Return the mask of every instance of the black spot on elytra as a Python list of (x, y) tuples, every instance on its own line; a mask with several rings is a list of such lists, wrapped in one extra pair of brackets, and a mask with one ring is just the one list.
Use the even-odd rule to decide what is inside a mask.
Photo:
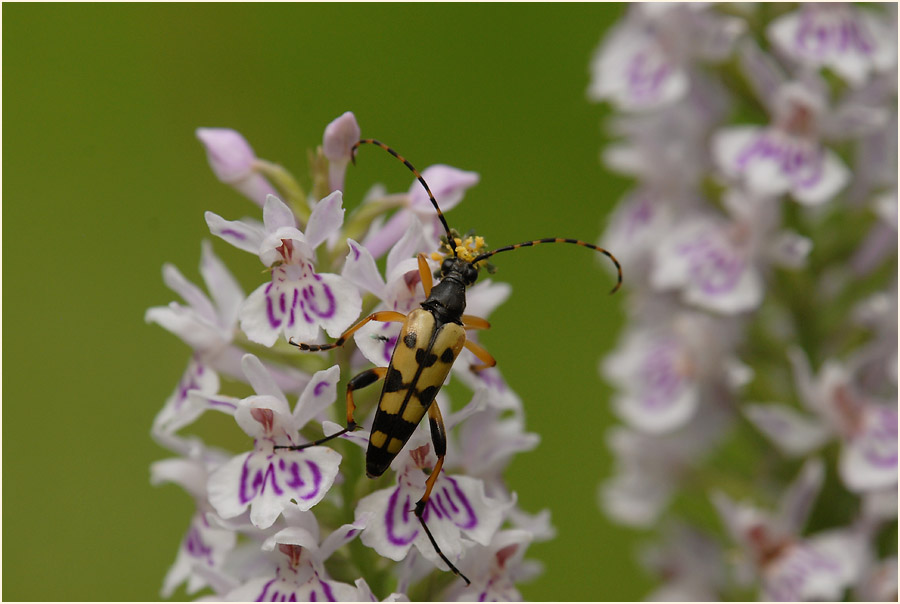
[(423, 367), (429, 367), (433, 365), (437, 360), (437, 356), (432, 353), (428, 353), (423, 349), (417, 349), (415, 357), (418, 364)]
[(409, 332), (403, 339), (404, 343), (407, 347), (411, 349), (415, 347), (417, 339), (417, 336), (415, 332)]
[(390, 367), (385, 380), (385, 392), (399, 392), (403, 387), (402, 375), (399, 371), (392, 367)]
[(441, 386), (430, 386), (423, 389), (418, 393), (417, 397), (422, 405), (426, 406), (433, 401), (440, 387)]
[(441, 360), (443, 363), (450, 364), (455, 360), (455, 356), (454, 352), (452, 348), (448, 348), (444, 350), (441, 356)]

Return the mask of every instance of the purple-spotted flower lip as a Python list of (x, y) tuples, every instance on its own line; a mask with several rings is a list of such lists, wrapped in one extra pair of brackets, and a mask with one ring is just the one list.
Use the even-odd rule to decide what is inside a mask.
[[(286, 508), (307, 510), (323, 499), (336, 478), (341, 457), (338, 453), (326, 447), (312, 447), (302, 450), (274, 449), (274, 443), (291, 444), (292, 440), (266, 436), (255, 439), (255, 450), (236, 456), (213, 471), (209, 477), (207, 488), (210, 503), (221, 517), (227, 519), (242, 515), (249, 506), (251, 523), (258, 528), (264, 529), (270, 527)], [(283, 431), (279, 426), (285, 423), (285, 418), (274, 416), (275, 431)], [(257, 431), (270, 435), (273, 430), (262, 426)]]
[(361, 297), (357, 288), (338, 275), (327, 273), (315, 273), (312, 265), (282, 264), (272, 269), (272, 280), (259, 286), (246, 300), (240, 314), (241, 327), (250, 339), (264, 345), (273, 346), (281, 333), (288, 340), (299, 342), (314, 342), (319, 336), (319, 327), (323, 328), (331, 337), (337, 337), (358, 317), (361, 307)]
[(675, 330), (654, 328), (633, 331), (627, 335), (619, 351), (607, 357), (603, 365), (603, 371), (607, 378), (619, 385), (621, 390), (614, 398), (615, 411), (631, 426), (646, 433), (661, 434), (672, 432), (684, 426), (693, 419), (701, 401), (701, 386), (708, 377), (702, 371), (703, 360), (695, 355), (687, 343), (679, 338)]
[(823, 203), (839, 192), (850, 179), (849, 172), (838, 156), (825, 145), (825, 141), (851, 138), (875, 129), (888, 119), (884, 111), (848, 97), (834, 107), (829, 106), (827, 86), (823, 79), (813, 74), (807, 74), (791, 81), (755, 43), (748, 41), (741, 47), (741, 58), (744, 71), (770, 116), (770, 123), (764, 126), (739, 125), (723, 128), (713, 135), (711, 148), (713, 159), (721, 171), (730, 178), (741, 182), (752, 193), (762, 196), (775, 197), (789, 192), (800, 203), (811, 205)]
[(850, 175), (848, 170), (835, 153), (808, 137), (799, 137), (774, 127), (737, 126), (719, 131), (713, 138), (713, 155), (720, 167), (726, 175), (740, 180), (753, 193), (763, 196), (776, 196), (789, 192), (798, 202), (808, 205), (820, 204), (829, 200), (848, 183)]
[(732, 315), (756, 308), (761, 302), (764, 293), (763, 282), (755, 255), (758, 244), (755, 237), (756, 229), (740, 220), (726, 221), (714, 215), (698, 214), (681, 220), (663, 236), (656, 248), (650, 280), (651, 286), (660, 291), (679, 290), (685, 301), (698, 307), (727, 315)]
[(680, 345), (671, 341), (662, 341), (655, 347), (649, 350), (641, 365), (640, 373), (646, 388), (646, 394), (641, 401), (650, 409), (656, 409), (671, 403), (671, 394), (681, 388), (682, 383), (688, 376), (683, 368), (683, 352)]
[(896, 489), (898, 472), (898, 446), (897, 413), (895, 408), (869, 403), (860, 410), (861, 417), (855, 434), (844, 441), (838, 465), (839, 474), (849, 490), (858, 493), (876, 492), (885, 489)]
[(896, 470), (898, 463), (898, 445), (897, 414), (896, 410), (881, 408), (874, 408), (869, 410), (865, 430), (859, 437), (862, 454), (869, 464), (876, 467)]
[(746, 265), (746, 259), (732, 249), (717, 244), (712, 237), (706, 237), (697, 241), (684, 243), (676, 250), (690, 258), (690, 275), (705, 294), (716, 295), (731, 291), (735, 288)]
[(612, 31), (595, 54), (592, 64), (592, 79), (587, 94), (590, 99), (596, 101), (609, 100), (626, 111), (641, 111), (652, 110), (679, 100), (688, 92), (688, 77), (679, 59), (661, 47), (660, 41), (650, 28), (644, 27), (638, 18), (631, 17)]
[(853, 87), (861, 86), (872, 74), (897, 68), (897, 48), (896, 31), (891, 32), (883, 17), (876, 12), (847, 3), (802, 5), (795, 11), (782, 16), (770, 23), (767, 29), (767, 36), (779, 52), (793, 61), (810, 68), (829, 67)]

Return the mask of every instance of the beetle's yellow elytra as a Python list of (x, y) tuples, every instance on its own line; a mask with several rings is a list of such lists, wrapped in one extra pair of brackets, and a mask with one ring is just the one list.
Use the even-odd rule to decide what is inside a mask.
[(379, 464), (387, 464), (400, 451), (432, 404), (437, 393), (448, 376), (452, 365), (465, 343), (466, 338), (464, 327), (455, 323), (445, 323), (438, 325), (433, 314), (425, 309), (418, 309), (411, 311), (402, 328), (386, 375), (381, 400), (373, 423), (369, 454), (378, 456)]
[(407, 401), (402, 417), (405, 421), (416, 424), (419, 422), (424, 415), (426, 411), (421, 402), (416, 398), (411, 398)]
[(381, 431), (373, 431), (371, 434), (370, 441), (373, 446), (381, 448), (383, 447), (387, 439), (387, 435)]
[[(442, 324), (435, 333), (435, 317), (425, 309), (416, 309), (410, 313), (400, 334), (385, 381), (382, 398), (378, 410), (390, 416), (400, 415), (404, 421), (415, 425), (421, 420), (450, 371), (453, 362), (465, 343), (465, 332), (462, 326), (452, 323)], [(376, 416), (375, 429), (382, 429)], [(393, 431), (384, 430), (388, 435), (393, 436)]]

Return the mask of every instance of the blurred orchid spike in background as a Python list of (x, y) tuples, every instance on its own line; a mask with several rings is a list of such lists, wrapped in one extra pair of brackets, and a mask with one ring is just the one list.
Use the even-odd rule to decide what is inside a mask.
[(600, 370), (614, 387), (613, 408), (626, 426), (611, 428), (606, 439), (616, 458), (612, 477), (604, 477), (598, 494), (601, 507), (613, 521), (649, 531), (651, 542), (640, 559), (659, 585), (648, 597), (654, 600), (897, 600), (897, 8), (895, 4), (672, 4), (635, 4), (601, 44), (591, 64), (590, 100), (610, 103), (615, 110), (607, 125), (614, 138), (602, 154), (607, 167), (635, 178), (600, 241), (617, 252), (627, 275), (628, 317), (619, 348), (604, 358)]

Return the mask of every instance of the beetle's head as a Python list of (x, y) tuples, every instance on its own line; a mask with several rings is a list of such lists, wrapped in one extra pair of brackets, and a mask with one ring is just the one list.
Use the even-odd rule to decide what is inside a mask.
[(454, 257), (447, 257), (443, 260), (440, 271), (442, 279), (455, 278), (467, 286), (474, 284), (478, 276), (478, 270), (474, 265), (460, 258)]

